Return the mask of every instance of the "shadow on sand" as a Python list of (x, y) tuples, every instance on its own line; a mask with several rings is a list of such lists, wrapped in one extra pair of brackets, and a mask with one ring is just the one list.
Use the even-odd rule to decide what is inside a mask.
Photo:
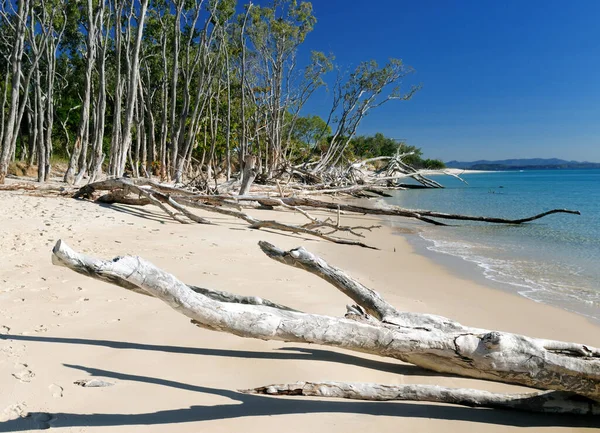
[(435, 376), (446, 376), (411, 365), (374, 360), (328, 350), (312, 348), (290, 347), (279, 348), (280, 352), (262, 352), (194, 347), (158, 345), (107, 340), (99, 340), (76, 338), (48, 337), (29, 335), (0, 335), (0, 339), (4, 339), (16, 341), (86, 345), (128, 350), (158, 351), (162, 352), (195, 355), (255, 359), (292, 360), (307, 360), (339, 363), (404, 375)]
[[(194, 406), (154, 412), (131, 414), (97, 413), (84, 414), (32, 412), (25, 418), (0, 422), (0, 432), (11, 432), (40, 429), (94, 426), (100, 427), (138, 425), (161, 425), (224, 419), (292, 414), (331, 413), (345, 413), (383, 416), (453, 420), (518, 427), (548, 427), (552, 426), (575, 427), (600, 427), (600, 420), (595, 417), (587, 417), (539, 415), (509, 411), (467, 408), (463, 407), (416, 403), (388, 402), (327, 401), (287, 397), (279, 398), (242, 394), (234, 391), (200, 386), (152, 377), (127, 374), (75, 365), (64, 364), (68, 367), (86, 372), (90, 375), (124, 381), (131, 381), (226, 397), (233, 401), (229, 404), (210, 406)], [(5, 339), (59, 343), (97, 345), (121, 349), (152, 350), (214, 356), (227, 356), (274, 359), (307, 359), (346, 363), (404, 374), (424, 374), (424, 370), (414, 367), (370, 360), (329, 351), (297, 348), (288, 348), (289, 352), (254, 352), (152, 345), (111, 341), (3, 335)]]

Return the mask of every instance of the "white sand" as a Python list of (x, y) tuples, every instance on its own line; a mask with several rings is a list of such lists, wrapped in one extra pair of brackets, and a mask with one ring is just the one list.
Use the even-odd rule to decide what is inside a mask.
[[(525, 427), (546, 432), (575, 430), (573, 424), (591, 425), (591, 421), (431, 404), (360, 402), (250, 396), (235, 393), (235, 389), (302, 380), (325, 380), (394, 383), (426, 383), (500, 390), (520, 390), (524, 388), (466, 379), (437, 376), (398, 362), (324, 347), (251, 340), (199, 329), (161, 302), (50, 265), (51, 248), (59, 237), (79, 251), (105, 258), (131, 253), (144, 257), (188, 283), (244, 294), (258, 295), (309, 312), (342, 316), (349, 300), (316, 276), (276, 263), (262, 254), (256, 244), (265, 239), (285, 249), (302, 245), (364, 282), (402, 309), (446, 315), (469, 325), (600, 345), (598, 328), (579, 316), (466, 281), (413, 252), (405, 240), (384, 227), (366, 238), (381, 252), (249, 229), (240, 221), (209, 214), (218, 226), (182, 225), (164, 219), (158, 208), (111, 208), (65, 198), (37, 198), (14, 192), (0, 192), (0, 258), (0, 351), (0, 432), (52, 427), (62, 432), (330, 432), (503, 432)], [(109, 388), (84, 388), (74, 384), (77, 380), (94, 378), (115, 383)], [(294, 219), (299, 217), (282, 214), (281, 218)]]

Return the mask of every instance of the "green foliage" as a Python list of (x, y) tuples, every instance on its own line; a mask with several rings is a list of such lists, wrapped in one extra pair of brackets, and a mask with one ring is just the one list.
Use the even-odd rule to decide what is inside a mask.
[(432, 169), (442, 169), (446, 167), (444, 163), (441, 160), (437, 159), (426, 159), (424, 160), (423, 161), (423, 168)]
[(370, 136), (358, 136), (349, 141), (345, 156), (350, 160), (359, 160), (373, 158), (381, 156), (392, 156), (396, 154), (405, 155), (402, 159), (408, 164), (416, 168), (439, 169), (445, 168), (444, 163), (439, 160), (422, 158), (422, 150), (415, 146), (410, 145), (395, 139), (387, 137), (380, 133)]
[(322, 118), (317, 115), (309, 115), (305, 117), (299, 117), (296, 121), (294, 130), (292, 136), (293, 139), (302, 143), (308, 147), (312, 148), (316, 147), (323, 138), (324, 137), (328, 137), (331, 133), (331, 128)]
[(260, 51), (272, 51), (284, 57), (292, 53), (295, 48), (305, 40), (307, 34), (313, 30), (316, 19), (312, 13), (312, 5), (309, 1), (299, 3), (295, 0), (273, 0), (270, 7), (253, 6), (250, 13), (252, 25), (248, 28), (248, 33), (254, 46)]
[[(362, 62), (353, 72), (338, 82), (333, 94), (335, 101), (331, 117), (326, 121), (315, 115), (300, 116), (305, 103), (317, 89), (326, 86), (325, 75), (334, 69), (334, 56), (313, 50), (308, 62), (300, 64), (297, 52), (317, 23), (311, 2), (292, 0), (271, 0), (245, 7), (249, 14), (244, 33), (241, 28), (247, 13), (236, 13), (236, 0), (152, 0), (146, 16), (140, 56), (140, 87), (132, 132), (135, 143), (143, 124), (148, 164), (156, 164), (160, 152), (173, 162), (174, 143), (192, 143), (189, 154), (199, 161), (213, 161), (222, 167), (227, 157), (234, 162), (241, 142), (251, 143), (250, 151), (260, 155), (265, 165), (286, 161), (296, 163), (323, 156), (336, 142), (340, 149), (331, 159), (335, 165), (341, 153), (347, 160), (394, 154), (399, 148), (415, 152), (414, 161), (435, 166), (440, 161), (422, 160), (420, 150), (379, 134), (371, 137), (353, 137), (360, 121), (368, 109), (376, 107), (390, 99), (408, 99), (412, 94), (401, 95), (397, 82), (412, 70), (394, 58), (381, 67), (374, 61)], [(65, 27), (57, 52), (53, 104), (52, 148), (56, 157), (65, 158), (71, 154), (80, 126), (88, 122), (87, 129), (91, 131), (97, 123), (93, 113), (99, 105), (100, 77), (100, 57), (106, 42), (105, 82), (106, 86), (106, 106), (102, 146), (107, 162), (110, 158), (113, 127), (117, 132), (119, 103), (114, 99), (120, 95), (120, 123), (122, 128), (129, 89), (126, 80), (132, 47), (127, 45), (135, 36), (140, 0), (94, 0), (91, 11), (98, 14), (103, 1), (106, 13), (98, 27), (103, 31), (97, 38), (97, 48), (91, 81), (91, 108), (88, 119), (81, 119), (86, 84), (86, 70), (89, 53), (87, 45), (89, 11), (87, 1), (46, 0), (45, 5), (50, 13), (43, 13), (41, 3), (33, 2), (37, 16), (44, 17), (54, 33)], [(0, 18), (0, 58), (9, 59), (13, 38), (8, 11), (5, 19)], [(10, 84), (8, 62), (0, 63), (0, 95)], [(31, 45), (26, 43), (23, 76), (33, 68)], [(21, 151), (32, 130), (27, 123), (26, 114), (17, 152)], [(25, 113), (35, 110), (33, 89), (36, 79), (34, 75), (27, 89), (29, 100)], [(43, 56), (39, 62), (41, 77), (47, 71), (48, 58)], [(245, 77), (242, 83), (242, 50), (245, 46)], [(35, 31), (41, 42), (44, 37), (38, 24)], [(120, 75), (121, 88), (117, 89), (117, 71)], [(179, 23), (175, 15), (178, 9), (181, 13)], [(117, 36), (122, 43), (118, 49)]]
[(303, 117), (298, 117), (293, 122), (293, 115), (287, 112), (285, 117), (288, 127), (294, 126), (290, 134), (289, 155), (292, 163), (299, 163), (305, 161), (318, 150), (320, 145), (326, 145), (327, 138), (331, 133), (331, 128), (322, 118), (316, 115), (310, 115)]
[[(366, 159), (381, 156), (390, 156), (396, 153), (400, 146), (405, 146), (394, 139), (386, 137), (382, 133), (378, 133), (372, 136), (357, 136), (351, 140), (346, 151), (346, 156), (352, 159)], [(412, 151), (412, 149), (407, 151)]]

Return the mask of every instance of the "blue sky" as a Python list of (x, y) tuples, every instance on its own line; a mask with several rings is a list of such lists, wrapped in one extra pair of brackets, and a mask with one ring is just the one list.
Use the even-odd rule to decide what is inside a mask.
[[(408, 143), (422, 147), (427, 157), (462, 160), (545, 157), (600, 161), (600, 0), (557, 1), (553, 0), (417, 0), (313, 0), (313, 6), (318, 22), (301, 50), (318, 50), (334, 53), (337, 64), (344, 68), (354, 67), (362, 60), (374, 59), (383, 64), (389, 56), (400, 58), (417, 71), (406, 84), (423, 83), (423, 89), (409, 102), (393, 101), (369, 114), (360, 127), (359, 134), (381, 132), (390, 137), (406, 139)], [(316, 95), (307, 108), (326, 116), (330, 103), (327, 94)]]

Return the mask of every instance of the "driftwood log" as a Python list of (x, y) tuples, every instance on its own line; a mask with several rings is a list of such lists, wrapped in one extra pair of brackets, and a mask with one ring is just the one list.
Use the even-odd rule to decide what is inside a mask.
[[(367, 207), (353, 204), (328, 202), (301, 196), (284, 197), (280, 191), (280, 197), (261, 195), (206, 195), (168, 185), (160, 184), (148, 179), (110, 179), (89, 184), (81, 188), (74, 194), (74, 198), (86, 198), (105, 203), (119, 203), (139, 205), (154, 204), (160, 207), (172, 217), (180, 222), (186, 222), (178, 212), (175, 216), (160, 203), (165, 203), (172, 207), (176, 204), (197, 207), (201, 204), (204, 211), (221, 212), (216, 208), (224, 206), (240, 206), (244, 204), (259, 204), (264, 208), (282, 207), (299, 212), (306, 216), (306, 212), (302, 212), (302, 207), (337, 212), (341, 211), (364, 215), (396, 216), (415, 219), (434, 225), (447, 225), (437, 220), (472, 221), (499, 224), (521, 224), (539, 219), (552, 214), (561, 213), (579, 215), (580, 211), (565, 209), (553, 209), (539, 214), (518, 219), (512, 219), (454, 214), (424, 210), (407, 209), (392, 205)], [(352, 230), (340, 229), (339, 220), (335, 225), (327, 224), (328, 220), (320, 220), (320, 226), (314, 218), (310, 219), (312, 224), (300, 227), (304, 228), (295, 232), (310, 234), (321, 237), (319, 233), (308, 233), (305, 228), (317, 232), (316, 228), (326, 228), (352, 232)], [(244, 219), (256, 228), (260, 228), (261, 224), (254, 221), (248, 221), (246, 214), (230, 215)], [(98, 191), (109, 191), (109, 193), (96, 198)], [(269, 227), (293, 232), (294, 228)], [(189, 218), (190, 214), (177, 207), (175, 208)], [(352, 244), (352, 242), (340, 242)], [(325, 235), (330, 236), (332, 232)]]
[(515, 334), (468, 327), (444, 317), (398, 311), (377, 293), (354, 280), (350, 276), (302, 248), (284, 251), (266, 242), (260, 242), (261, 249), (270, 257), (282, 263), (306, 270), (326, 280), (351, 298), (357, 305), (349, 307), (345, 318), (339, 318), (305, 313), (259, 298), (245, 297), (188, 286), (140, 257), (126, 256), (108, 260), (94, 259), (76, 252), (59, 240), (53, 250), (53, 263), (136, 292), (157, 297), (192, 320), (199, 327), (249, 338), (320, 344), (393, 358), (438, 372), (532, 387), (538, 391), (525, 394), (501, 394), (465, 389), (452, 389), (426, 385), (392, 386), (372, 384), (304, 383), (260, 387), (246, 392), (276, 395), (298, 395), (376, 400), (416, 400), (495, 408), (505, 408), (537, 412), (600, 415), (600, 350), (587, 345), (532, 338)]
[(365, 230), (369, 231), (380, 226), (347, 226), (341, 225), (338, 217), (337, 223), (329, 218), (322, 220), (313, 217), (305, 211), (297, 207), (291, 206), (275, 199), (274, 203), (300, 213), (309, 219), (308, 223), (300, 225), (287, 224), (272, 220), (261, 220), (239, 210), (233, 210), (225, 207), (241, 207), (231, 200), (213, 201), (209, 195), (207, 200), (193, 200), (195, 195), (190, 191), (166, 185), (160, 185), (146, 179), (138, 179), (134, 181), (126, 179), (112, 179), (86, 185), (80, 189), (74, 194), (74, 198), (93, 198), (95, 191), (110, 191), (96, 199), (97, 202), (114, 204), (113, 203), (144, 206), (153, 203), (174, 220), (184, 224), (194, 222), (202, 224), (212, 224), (210, 221), (191, 212), (187, 207), (191, 207), (210, 212), (222, 214), (243, 220), (248, 223), (250, 229), (272, 229), (284, 232), (310, 235), (339, 244), (360, 246), (366, 248), (376, 249), (360, 241), (332, 236), (335, 232), (346, 232), (359, 237), (364, 237), (358, 230)]

